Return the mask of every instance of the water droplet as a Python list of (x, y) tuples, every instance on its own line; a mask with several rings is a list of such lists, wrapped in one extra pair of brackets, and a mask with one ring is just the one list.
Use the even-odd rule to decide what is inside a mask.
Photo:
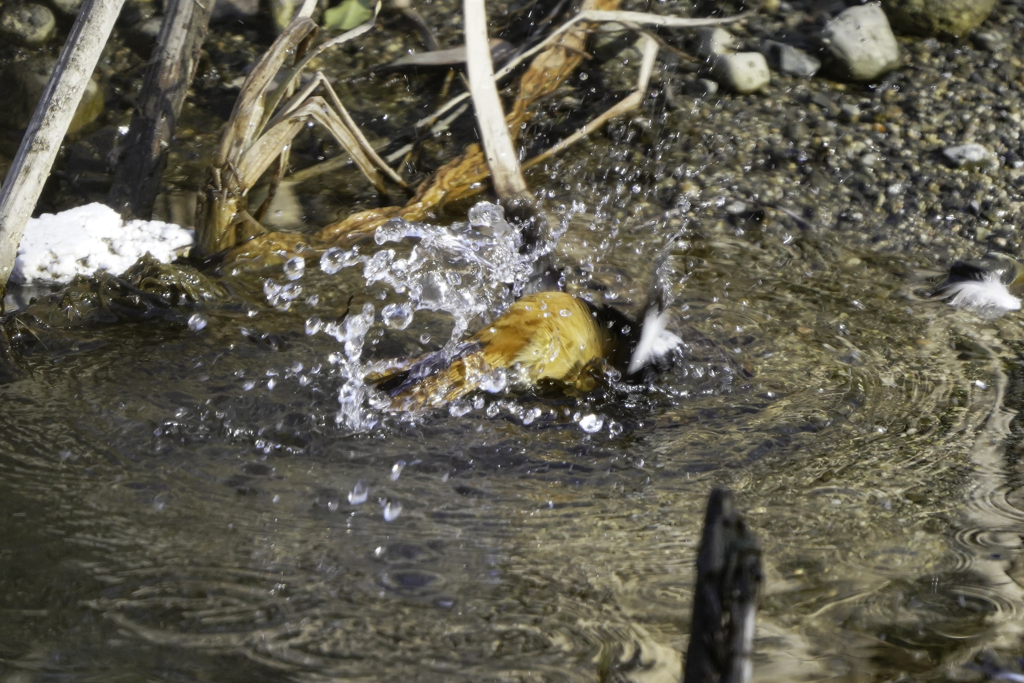
[(359, 480), (348, 494), (348, 500), (351, 505), (359, 505), (363, 503), (367, 500), (371, 488), (363, 480)]
[(608, 426), (609, 432), (613, 437), (618, 436), (622, 434), (624, 430), (622, 425), (615, 421), (610, 421)]
[(389, 477), (390, 481), (394, 481), (398, 480), (406, 464), (405, 460), (398, 460), (392, 467)]
[(495, 226), (499, 226), (503, 225), (507, 228), (505, 221), (504, 211), (501, 206), (488, 202), (479, 202), (468, 210), (467, 214), (467, 218), (471, 226), (482, 231), (489, 229), (493, 230)]
[(381, 312), (381, 317), (385, 325), (390, 328), (399, 330), (403, 330), (407, 328), (411, 322), (414, 316), (414, 312), (410, 303), (403, 303), (401, 304), (393, 303), (385, 306)]
[(586, 433), (596, 433), (603, 427), (604, 421), (603, 417), (592, 413), (579, 417), (578, 424)]
[(292, 281), (301, 278), (304, 273), (305, 267), (305, 259), (299, 255), (285, 262), (283, 269), (286, 279)]
[(420, 343), (425, 345), (429, 343), (431, 338), (429, 334), (427, 333), (423, 333), (419, 338)]
[(541, 416), (542, 412), (538, 407), (534, 407), (523, 412), (522, 421), (524, 425), (532, 424), (537, 418)]
[(473, 407), (471, 404), (465, 401), (454, 401), (449, 406), (449, 414), (453, 417), (458, 418), (463, 416), (472, 411)]
[(562, 309), (560, 310), (559, 311), (559, 315), (564, 318), (566, 318), (571, 317), (572, 313), (570, 310), (566, 309)]
[(491, 393), (498, 393), (504, 390), (508, 384), (507, 375), (504, 369), (499, 368), (482, 376), (480, 380), (479, 386), (481, 390)]
[(316, 316), (312, 316), (305, 322), (305, 333), (308, 335), (314, 335), (322, 329), (323, 323), (321, 319)]
[(351, 250), (347, 252), (337, 247), (333, 247), (324, 252), (320, 260), (320, 266), (322, 271), (327, 274), (333, 274), (355, 263), (358, 259), (358, 247), (355, 247)]
[(391, 522), (398, 518), (402, 511), (402, 506), (400, 502), (396, 501), (388, 501), (384, 506), (383, 513), (383, 517), (386, 522)]
[(198, 313), (194, 313), (188, 320), (188, 326), (191, 331), (197, 332), (203, 329), (207, 326), (207, 319), (202, 315)]

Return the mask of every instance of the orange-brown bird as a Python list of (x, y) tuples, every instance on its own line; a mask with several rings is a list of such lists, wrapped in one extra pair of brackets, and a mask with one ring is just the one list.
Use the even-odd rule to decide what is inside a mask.
[(401, 371), (369, 380), (392, 398), (391, 409), (406, 410), (445, 405), (474, 391), (495, 371), (504, 371), (507, 383), (513, 387), (530, 388), (546, 381), (554, 381), (584, 391), (593, 387), (593, 381), (587, 371), (595, 363), (606, 363), (628, 379), (639, 378), (662, 363), (683, 342), (678, 336), (665, 330), (666, 315), (660, 303), (649, 305), (641, 322), (635, 321), (612, 307), (595, 305), (561, 291), (548, 291), (524, 296), (513, 304), (509, 310), (458, 347), (451, 358), (442, 351), (423, 357)]

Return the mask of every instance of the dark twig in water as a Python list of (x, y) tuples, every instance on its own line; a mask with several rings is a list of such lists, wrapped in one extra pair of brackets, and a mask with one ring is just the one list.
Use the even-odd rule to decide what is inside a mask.
[(171, 0), (146, 72), (143, 88), (127, 134), (127, 146), (118, 164), (109, 196), (110, 205), (119, 210), (124, 218), (150, 219), (160, 187), (161, 176), (166, 165), (169, 147), (174, 135), (176, 124), (196, 68), (202, 44), (206, 34), (213, 3), (198, 3), (191, 0)]
[(763, 580), (760, 547), (736, 509), (732, 493), (723, 489), (714, 489), (709, 497), (702, 539), (697, 561), (697, 578), (690, 632), (690, 639), (684, 670), (684, 683), (746, 683), (751, 678), (753, 639), (757, 606)]

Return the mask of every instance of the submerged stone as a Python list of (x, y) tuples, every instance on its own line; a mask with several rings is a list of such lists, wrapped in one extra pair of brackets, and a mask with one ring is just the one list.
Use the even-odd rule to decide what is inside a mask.
[(834, 69), (840, 76), (856, 81), (871, 81), (896, 68), (900, 62), (899, 48), (887, 17), (877, 3), (848, 8), (828, 23), (822, 33), (822, 40), (831, 58)]
[[(10, 64), (0, 72), (0, 124), (18, 128), (26, 127), (53, 71), (56, 61), (52, 57), (38, 56)], [(100, 84), (92, 77), (88, 83), (67, 132), (71, 135), (96, 120), (104, 110), (104, 94)]]
[(56, 33), (56, 22), (52, 11), (42, 5), (34, 4), (8, 6), (0, 16), (0, 34), (9, 39), (27, 46), (37, 46), (47, 43)]
[(761, 53), (751, 52), (719, 55), (711, 59), (711, 75), (722, 84), (739, 94), (748, 94), (761, 90), (769, 84), (771, 78), (766, 59)]
[(893, 25), (899, 32), (914, 35), (931, 36), (944, 34), (958, 36), (968, 33), (984, 21), (995, 6), (997, 0), (883, 0), (883, 6)]

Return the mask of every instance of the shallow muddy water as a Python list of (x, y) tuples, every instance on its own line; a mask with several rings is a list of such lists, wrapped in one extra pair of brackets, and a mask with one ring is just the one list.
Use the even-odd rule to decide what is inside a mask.
[[(714, 486), (730, 486), (763, 547), (767, 584), (758, 622), (754, 676), (759, 681), (981, 680), (988, 658), (1011, 662), (1020, 649), (1024, 600), (1024, 482), (1017, 412), (1024, 401), (1021, 315), (992, 320), (925, 298), (951, 257), (1016, 245), (1018, 137), (988, 129), (1019, 126), (1019, 98), (997, 98), (1007, 117), (993, 116), (982, 57), (968, 46), (921, 41), (904, 70), (871, 87), (778, 78), (767, 93), (746, 98), (692, 96), (697, 67), (663, 56), (644, 109), (527, 174), (556, 219), (558, 263), (568, 268), (570, 291), (636, 312), (665, 243), (673, 329), (687, 342), (674, 367), (649, 388), (607, 386), (585, 397), (481, 392), (444, 409), (415, 415), (387, 414), (361, 378), (387, 360), (437, 350), (500, 314), (529, 269), (507, 243), (450, 223), (466, 220), (469, 205), (452, 206), (436, 226), (392, 225), (372, 243), (295, 266), (219, 278), (231, 294), (167, 320), (86, 326), (26, 344), (24, 376), (0, 388), (0, 683), (53, 680), (268, 681), (677, 681), (687, 640), (696, 550), (706, 497)], [(405, 50), (415, 37), (389, 26), (404, 41), (342, 51), (336, 86), (375, 138), (431, 110), (443, 77), (377, 77), (366, 70)], [(201, 73), (165, 178), (170, 191), (196, 191), (241, 71)], [(522, 134), (536, 153), (632, 88), (629, 57), (585, 67)], [(298, 185), (299, 221), (309, 230), (380, 200), (347, 170)], [(962, 135), (982, 137), (1004, 160), (989, 170), (949, 169), (936, 150)], [(430, 141), (414, 175), (422, 176), (459, 150), (472, 125), (464, 121)], [(315, 164), (335, 151), (327, 137), (305, 132), (292, 149), (295, 165)], [(242, 34), (208, 49), (214, 61), (247, 63), (257, 48)], [(82, 202), (78, 176), (68, 172), (47, 207)], [(447, 41), (457, 29), (450, 9), (429, 14)]]
[[(402, 331), (381, 323), (384, 306), (410, 300), (383, 281), (366, 285), (368, 255), (389, 246), (415, 263), (409, 238), (363, 249), (331, 276), (310, 258), (302, 277), (289, 282), (282, 269), (236, 280), (237, 295), (251, 302), (199, 309), (205, 325), (127, 324), (81, 332), (81, 351), (31, 355), (31, 374), (0, 389), (6, 416), (0, 439), (0, 611), (4, 679), (309, 680), (677, 680), (687, 635), (695, 553), (706, 495), (714, 485), (732, 487), (764, 547), (768, 584), (759, 622), (755, 676), (758, 680), (964, 679), (977, 652), (1015, 646), (1024, 596), (1012, 577), (1024, 522), (1011, 421), (1020, 398), (1020, 319), (987, 320), (920, 297), (928, 283), (922, 264), (853, 252), (832, 239), (779, 223), (766, 229), (695, 220), (688, 222), (665, 267), (675, 295), (673, 327), (688, 341), (681, 359), (651, 390), (606, 391), (578, 399), (481, 393), (458, 407), (410, 417), (383, 414), (367, 402), (357, 376), (370, 360), (438, 348), (452, 333), (452, 315), (419, 309)], [(592, 297), (636, 299), (649, 253), (651, 224), (584, 211), (565, 216), (560, 259), (589, 264), (595, 251), (621, 256), (593, 263), (594, 279), (612, 283)], [(505, 286), (466, 266), (462, 301), (501, 300)], [(300, 298), (266, 304), (288, 282), (304, 286)], [(351, 292), (350, 316), (330, 336), (327, 324), (340, 319)], [(370, 328), (346, 328), (373, 306)]]

